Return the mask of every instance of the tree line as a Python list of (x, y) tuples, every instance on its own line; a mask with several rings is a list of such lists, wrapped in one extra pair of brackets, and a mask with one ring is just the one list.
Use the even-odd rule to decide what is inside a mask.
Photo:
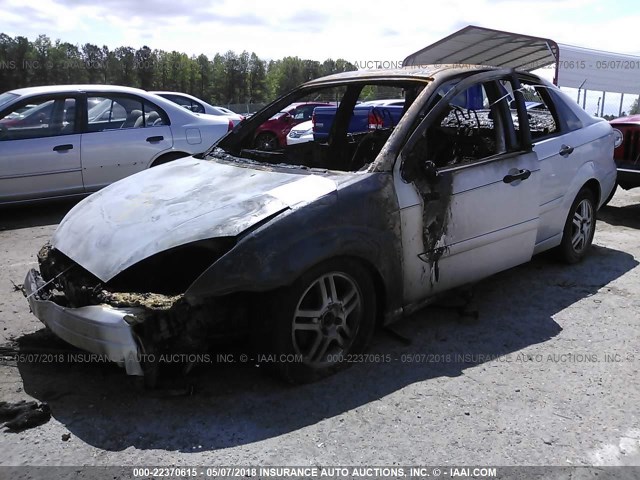
[(229, 50), (225, 54), (216, 53), (212, 59), (203, 54), (196, 56), (174, 51), (169, 52), (144, 46), (138, 49), (122, 46), (112, 50), (105, 46), (100, 47), (90, 43), (76, 45), (58, 40), (53, 41), (46, 35), (39, 35), (33, 42), (22, 36), (12, 37), (3, 33), (0, 36), (0, 93), (17, 88), (42, 85), (65, 84), (114, 84), (136, 87), (148, 90), (164, 90), (185, 92), (196, 96), (210, 103), (223, 105), (264, 103), (272, 100), (303, 82), (326, 75), (357, 69), (355, 65), (343, 59), (328, 59), (322, 62), (294, 57), (286, 57), (276, 60), (263, 60), (253, 53), (245, 51), (239, 54)]

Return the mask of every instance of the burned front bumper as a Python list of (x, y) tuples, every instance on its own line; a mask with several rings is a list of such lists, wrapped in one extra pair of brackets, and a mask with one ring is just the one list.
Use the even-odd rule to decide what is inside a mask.
[(25, 279), (24, 288), (27, 299), (34, 315), (48, 327), (55, 335), (74, 346), (92, 353), (102, 355), (126, 369), (127, 374), (132, 375), (143, 376), (143, 370), (140, 363), (140, 352), (131, 327), (125, 320), (125, 316), (138, 314), (142, 309), (134, 308), (115, 308), (105, 305), (95, 305), (76, 308), (68, 308), (57, 304), (50, 300), (43, 299), (40, 295), (40, 290), (46, 285), (37, 270), (31, 269)]

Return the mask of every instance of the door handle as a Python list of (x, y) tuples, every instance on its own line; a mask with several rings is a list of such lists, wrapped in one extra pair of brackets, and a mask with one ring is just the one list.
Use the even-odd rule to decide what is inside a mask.
[(565, 156), (565, 157), (569, 155), (574, 151), (574, 147), (573, 147), (566, 145), (563, 144), (560, 149), (559, 153), (561, 156)]
[(531, 174), (531, 171), (524, 169), (518, 171), (520, 172), (516, 174), (509, 174), (504, 177), (503, 180), (504, 183), (511, 183), (517, 180), (525, 180), (529, 178)]
[(155, 142), (159, 142), (165, 139), (164, 138), (163, 136), (151, 136), (146, 139), (146, 141), (151, 143)]
[(64, 144), (62, 145), (58, 145), (54, 147), (53, 146), (53, 151), (65, 151), (73, 149), (73, 145), (71, 144)]

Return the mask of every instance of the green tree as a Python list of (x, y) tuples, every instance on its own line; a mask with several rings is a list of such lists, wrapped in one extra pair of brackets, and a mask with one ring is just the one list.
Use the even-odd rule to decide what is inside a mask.
[(135, 68), (137, 76), (138, 84), (142, 89), (148, 90), (152, 90), (154, 86), (154, 77), (156, 61), (155, 55), (148, 46), (144, 46), (135, 52)]
[(225, 62), (223, 56), (219, 54), (215, 54), (212, 64), (212, 74), (210, 86), (209, 86), (211, 94), (211, 99), (214, 104), (219, 103), (226, 103), (225, 95), (226, 83), (226, 79)]
[[(328, 59), (323, 62), (295, 57), (266, 61), (261, 59), (254, 53), (244, 51), (238, 54), (230, 50), (223, 54), (216, 53), (212, 59), (203, 54), (189, 57), (185, 53), (174, 51), (151, 50), (147, 45), (136, 50), (128, 46), (120, 46), (112, 50), (89, 43), (80, 46), (57, 40), (53, 43), (46, 35), (39, 35), (32, 43), (28, 38), (19, 36), (13, 37), (0, 32), (0, 91), (34, 85), (79, 83), (108, 84), (118, 84), (140, 87), (147, 90), (175, 90), (193, 94), (215, 104), (261, 103), (269, 101), (306, 81), (322, 76), (357, 69), (354, 65), (343, 59)], [(371, 94), (380, 93), (374, 89)]]
[(195, 89), (193, 94), (207, 101), (211, 101), (211, 86), (213, 70), (212, 65), (207, 56), (202, 54), (195, 59), (199, 73), (199, 82), (196, 89)]
[(108, 79), (109, 83), (131, 86), (139, 86), (138, 81), (139, 77), (137, 74), (135, 56), (135, 52), (133, 48), (129, 47), (119, 47), (115, 49), (113, 53), (115, 61), (113, 63), (113, 76)]
[(33, 43), (33, 49), (35, 62), (33, 64), (32, 82), (36, 85), (45, 85), (49, 84), (53, 68), (50, 57), (50, 53), (52, 46), (51, 41), (47, 35), (39, 35)]
[(89, 83), (100, 83), (105, 81), (104, 78), (103, 72), (106, 68), (106, 64), (103, 50), (96, 45), (87, 43), (81, 47), (84, 65), (86, 70)]
[(255, 53), (252, 53), (250, 57), (249, 64), (248, 93), (247, 103), (259, 103), (264, 101), (267, 95), (266, 86), (266, 69), (265, 62), (258, 57)]
[(222, 99), (224, 104), (239, 103), (238, 99), (239, 83), (242, 82), (240, 70), (240, 64), (239, 57), (232, 51), (228, 51), (223, 55), (224, 75), (224, 84), (222, 94)]

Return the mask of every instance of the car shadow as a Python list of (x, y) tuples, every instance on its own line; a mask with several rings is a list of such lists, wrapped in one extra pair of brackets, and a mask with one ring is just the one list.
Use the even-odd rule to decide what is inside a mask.
[[(53, 416), (74, 435), (92, 446), (111, 451), (120, 451), (132, 446), (136, 448), (186, 452), (208, 451), (248, 444), (279, 436), (368, 405), (375, 401), (416, 383), (423, 385), (411, 395), (430, 396), (429, 384), (438, 378), (468, 375), (473, 367), (506, 356), (517, 355), (527, 347), (552, 340), (563, 330), (553, 319), (554, 315), (589, 296), (635, 267), (638, 263), (631, 255), (614, 249), (595, 246), (590, 256), (577, 266), (558, 265), (549, 255), (538, 256), (531, 262), (484, 280), (475, 286), (475, 301), (479, 318), (460, 317), (455, 310), (435, 305), (426, 308), (395, 324), (393, 336), (380, 330), (373, 339), (369, 361), (355, 363), (348, 369), (318, 382), (296, 386), (286, 385), (263, 373), (263, 369), (248, 362), (227, 363), (213, 361), (195, 368), (185, 379), (194, 387), (191, 396), (174, 396), (172, 390), (142, 391), (133, 388), (132, 379), (113, 364), (69, 362), (60, 365), (53, 356), (45, 363), (46, 356), (29, 359), (25, 353), (17, 362), (26, 393), (50, 406)], [(43, 330), (19, 339), (21, 347), (43, 346), (42, 352), (76, 352)], [(398, 340), (398, 336), (410, 339), (410, 345)], [(432, 415), (425, 409), (423, 416)]]
[(638, 229), (640, 229), (640, 203), (621, 206), (607, 205), (599, 210), (597, 216), (598, 219), (612, 226), (623, 226)]
[(47, 203), (13, 206), (4, 206), (0, 207), (0, 231), (42, 226), (53, 225), (58, 224), (74, 205), (75, 206), (81, 199), (66, 200), (57, 200)]

